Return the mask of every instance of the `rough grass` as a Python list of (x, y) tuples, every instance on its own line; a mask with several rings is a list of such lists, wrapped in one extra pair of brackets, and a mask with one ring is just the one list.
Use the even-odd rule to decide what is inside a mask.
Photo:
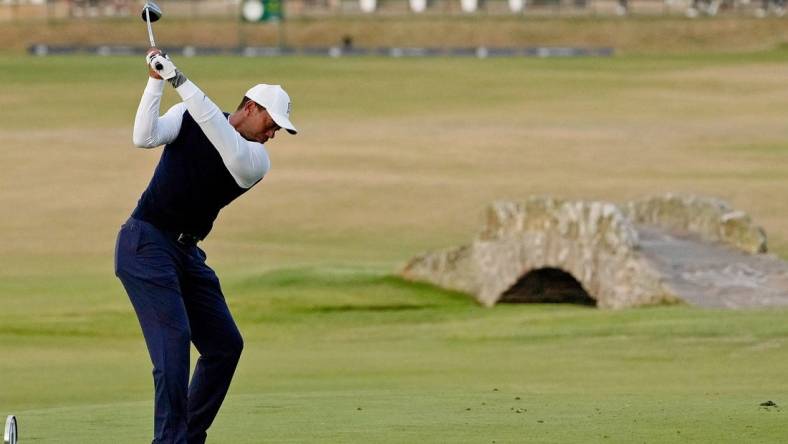
[[(232, 109), (248, 86), (259, 81), (284, 84), (295, 100), (293, 119), (303, 132), (296, 137), (280, 136), (269, 145), (274, 169), (261, 185), (226, 210), (204, 247), (219, 275), (246, 341), (245, 353), (230, 395), (213, 430), (214, 442), (606, 442), (785, 442), (783, 409), (758, 407), (762, 401), (787, 402), (788, 334), (785, 311), (703, 312), (682, 305), (611, 313), (582, 307), (506, 305), (484, 310), (460, 295), (402, 282), (392, 275), (401, 263), (419, 251), (466, 242), (478, 227), (480, 211), (489, 200), (542, 194), (616, 201), (669, 190), (725, 197), (766, 227), (773, 250), (785, 256), (788, 236), (787, 176), (782, 164), (788, 150), (785, 50), (771, 52), (696, 56), (635, 56), (601, 60), (459, 60), (175, 58), (178, 65), (225, 109)], [(114, 237), (147, 182), (159, 153), (130, 147), (131, 119), (146, 78), (138, 58), (28, 58), (0, 57), (0, 166), (0, 356), (0, 411), (20, 416), (23, 440), (64, 443), (143, 442), (150, 438), (151, 367), (131, 308), (112, 272)]]
[[(294, 97), (294, 119), (304, 130), (298, 137), (281, 136), (270, 146), (274, 168), (262, 185), (227, 209), (207, 244), (209, 253), (223, 269), (244, 274), (284, 265), (320, 262), (387, 267), (421, 250), (468, 240), (478, 226), (481, 209), (492, 200), (541, 194), (615, 201), (669, 191), (716, 195), (751, 213), (766, 228), (774, 251), (783, 251), (788, 207), (777, 197), (786, 193), (785, 170), (780, 165), (788, 132), (783, 119), (788, 99), (781, 80), (788, 72), (782, 51), (756, 54), (658, 57), (629, 57), (604, 60), (363, 60), (202, 58), (177, 61), (224, 109), (233, 109), (248, 86), (259, 81), (285, 84)], [(0, 99), (1, 163), (12, 166), (0, 178), (0, 202), (9, 210), (1, 221), (0, 274), (17, 278), (43, 273), (109, 272), (114, 236), (147, 182), (159, 152), (132, 149), (130, 144), (131, 120), (144, 79), (144, 68), (137, 58), (0, 58), (0, 81), (8, 87)], [(174, 103), (169, 90), (165, 103)]]

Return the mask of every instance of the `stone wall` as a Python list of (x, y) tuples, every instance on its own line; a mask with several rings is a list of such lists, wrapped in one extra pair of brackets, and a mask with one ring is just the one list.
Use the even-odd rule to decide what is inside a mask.
[(622, 211), (636, 224), (651, 225), (678, 232), (685, 231), (699, 236), (704, 240), (714, 242), (723, 242), (750, 253), (763, 253), (767, 251), (766, 236), (762, 228), (754, 225), (747, 214), (733, 209), (726, 202), (715, 198), (668, 194), (663, 196), (650, 197), (630, 202), (622, 206)]

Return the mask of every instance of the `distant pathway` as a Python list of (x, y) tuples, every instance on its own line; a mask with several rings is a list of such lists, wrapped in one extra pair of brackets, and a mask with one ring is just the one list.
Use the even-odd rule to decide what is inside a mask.
[(746, 308), (776, 306), (788, 306), (788, 264), (772, 255), (762, 254), (749, 254), (724, 244), (705, 242), (690, 234), (678, 234), (654, 227), (637, 226), (642, 254), (660, 270), (665, 283), (686, 302), (697, 306), (713, 308)]

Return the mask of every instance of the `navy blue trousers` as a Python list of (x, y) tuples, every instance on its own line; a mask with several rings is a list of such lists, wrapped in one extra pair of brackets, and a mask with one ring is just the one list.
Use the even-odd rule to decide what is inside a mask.
[[(226, 303), (216, 274), (205, 263), (206, 255), (197, 245), (184, 245), (149, 223), (131, 218), (122, 226), (118, 236), (115, 255), (115, 271), (126, 290), (139, 320), (152, 362), (155, 391), (154, 444), (205, 443), (208, 429), (213, 421), (226, 395), (243, 347), (243, 341)], [(194, 344), (200, 355), (189, 384), (190, 342)]]

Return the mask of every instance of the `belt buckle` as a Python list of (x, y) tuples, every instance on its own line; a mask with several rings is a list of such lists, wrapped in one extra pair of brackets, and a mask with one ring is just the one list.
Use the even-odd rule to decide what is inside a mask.
[(194, 241), (195, 239), (194, 237), (185, 233), (179, 233), (177, 238), (177, 242), (181, 243), (183, 245), (191, 245), (195, 243)]

